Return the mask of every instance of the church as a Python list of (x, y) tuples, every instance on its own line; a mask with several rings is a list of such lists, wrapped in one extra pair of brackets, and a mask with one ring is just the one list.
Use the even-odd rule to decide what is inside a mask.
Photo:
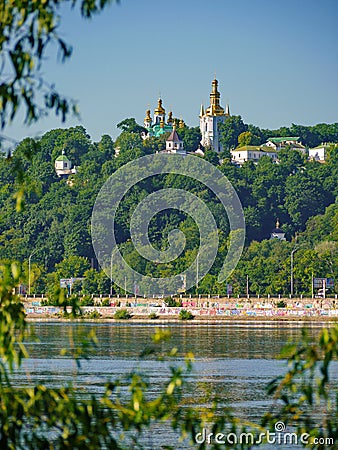
[(203, 103), (201, 106), (199, 118), (200, 118), (200, 129), (202, 137), (201, 144), (204, 148), (209, 148), (218, 153), (223, 152), (223, 147), (220, 141), (220, 134), (218, 129), (218, 125), (225, 122), (228, 117), (230, 117), (230, 109), (227, 103), (225, 111), (220, 104), (220, 94), (218, 90), (218, 82), (215, 78), (212, 82), (212, 90), (210, 94), (210, 105), (204, 110)]
[[(222, 152), (223, 148), (220, 139), (220, 134), (218, 129), (218, 125), (225, 122), (228, 117), (230, 117), (230, 109), (227, 103), (225, 110), (220, 104), (220, 94), (218, 90), (218, 82), (215, 78), (212, 82), (212, 89), (210, 95), (210, 104), (205, 110), (202, 103), (199, 116), (200, 122), (200, 130), (202, 138), (200, 142), (203, 148), (209, 148), (218, 153)], [(154, 111), (153, 117), (151, 117), (151, 112), (149, 108), (146, 112), (146, 116), (144, 120), (144, 126), (147, 131), (142, 137), (145, 138), (153, 136), (158, 137), (166, 133), (172, 133), (174, 129), (174, 122), (171, 110), (166, 121), (166, 112), (163, 106), (161, 97), (159, 98), (157, 107)], [(178, 128), (184, 128), (184, 123), (181, 118)]]
[[(163, 106), (161, 97), (159, 98), (157, 107), (154, 111), (153, 119), (151, 116), (151, 112), (149, 108), (146, 112), (146, 116), (144, 120), (144, 126), (147, 131), (147, 135), (143, 136), (144, 138), (153, 136), (158, 137), (166, 133), (170, 133), (173, 131), (174, 119), (173, 121), (172, 111), (169, 112), (167, 122), (166, 119), (166, 112)], [(184, 123), (182, 118), (179, 122), (179, 128), (184, 128)]]

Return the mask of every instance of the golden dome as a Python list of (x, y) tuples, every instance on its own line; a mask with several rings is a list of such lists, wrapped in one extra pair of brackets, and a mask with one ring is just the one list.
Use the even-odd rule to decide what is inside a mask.
[(158, 105), (154, 112), (154, 113), (158, 115), (162, 115), (165, 114), (165, 110), (162, 105), (162, 100), (160, 97), (158, 100)]
[(150, 113), (151, 113), (150, 109), (149, 108), (146, 112), (146, 116), (144, 120), (146, 122), (150, 122), (151, 124), (152, 120)]

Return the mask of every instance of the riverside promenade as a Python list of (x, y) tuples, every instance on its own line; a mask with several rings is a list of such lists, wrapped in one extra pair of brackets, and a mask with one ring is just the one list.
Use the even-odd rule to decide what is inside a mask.
[[(81, 310), (84, 317), (96, 314), (99, 318), (106, 319), (114, 318), (116, 311), (123, 309), (127, 309), (132, 318), (146, 319), (155, 314), (158, 318), (169, 319), (178, 319), (181, 310), (187, 310), (197, 319), (251, 319), (260, 318), (277, 320), (282, 319), (290, 319), (309, 320), (317, 318), (338, 320), (338, 300), (334, 298), (319, 299), (305, 298), (222, 298), (215, 297), (183, 298), (174, 298), (179, 306), (168, 306), (166, 299), (156, 298), (112, 297), (92, 296), (92, 306), (81, 306)], [(64, 309), (57, 306), (46, 305), (47, 301), (43, 298), (23, 298), (24, 307), (28, 318), (56, 318), (62, 316)], [(67, 306), (67, 311), (71, 313), (71, 308)]]

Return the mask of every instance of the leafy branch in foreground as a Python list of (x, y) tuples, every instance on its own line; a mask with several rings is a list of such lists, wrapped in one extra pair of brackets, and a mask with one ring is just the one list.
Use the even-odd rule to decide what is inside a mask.
[(332, 361), (337, 365), (338, 349), (338, 324), (330, 328), (324, 328), (320, 335), (318, 342), (312, 343), (309, 339), (305, 329), (302, 333), (302, 338), (298, 343), (285, 346), (280, 357), (287, 357), (289, 368), (286, 374), (275, 379), (268, 385), (268, 392), (275, 399), (274, 408), (263, 418), (263, 426), (281, 421), (293, 428), (298, 435), (305, 433), (309, 435), (307, 447), (312, 448), (335, 448), (338, 441), (338, 395), (337, 390), (333, 389), (330, 377), (333, 372)]
[(61, 22), (60, 5), (70, 3), (73, 8), (79, 7), (81, 16), (89, 19), (106, 8), (114, 0), (47, 0), (43, 1), (35, 0), (14, 0), (0, 2), (0, 124), (2, 129), (16, 116), (19, 106), (23, 103), (25, 110), (25, 123), (30, 123), (36, 121), (50, 109), (60, 115), (63, 122), (70, 112), (77, 113), (77, 107), (75, 102), (59, 94), (53, 85), (45, 80), (41, 69), (47, 50), (55, 46), (59, 57), (62, 62), (70, 58), (72, 53), (72, 47), (61, 38), (58, 31)]

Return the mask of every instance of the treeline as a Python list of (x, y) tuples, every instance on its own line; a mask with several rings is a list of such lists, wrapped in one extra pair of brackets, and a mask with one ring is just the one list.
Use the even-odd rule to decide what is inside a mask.
[[(28, 277), (28, 260), (31, 259), (32, 292), (53, 292), (59, 285), (59, 278), (85, 277), (85, 281), (75, 289), (89, 293), (110, 293), (110, 281), (97, 265), (91, 242), (90, 223), (92, 209), (99, 190), (111, 174), (128, 161), (163, 149), (166, 137), (141, 139), (142, 128), (132, 118), (120, 123), (121, 133), (115, 142), (106, 134), (99, 141), (93, 143), (83, 127), (52, 130), (38, 139), (25, 139), (17, 147), (10, 159), (0, 158), (0, 258), (21, 261)], [(225, 158), (219, 168), (228, 178), (238, 193), (244, 209), (247, 229), (245, 250), (238, 266), (228, 281), (232, 285), (235, 294), (245, 292), (247, 276), (251, 293), (288, 293), (290, 284), (290, 256), (295, 244), (295, 236), (298, 232), (297, 245), (302, 244), (295, 254), (295, 293), (310, 293), (312, 275), (322, 277), (335, 277), (338, 265), (337, 235), (338, 212), (335, 200), (338, 195), (338, 149), (333, 145), (326, 164), (310, 162), (299, 152), (285, 149), (279, 153), (279, 164), (275, 164), (267, 157), (262, 157), (257, 165), (249, 162), (239, 169)], [(169, 174), (152, 178), (136, 187), (126, 197), (118, 212), (116, 232), (121, 249), (126, 259), (133, 268), (141, 273), (158, 277), (180, 272), (191, 264), (198, 254), (199, 234), (195, 222), (183, 213), (175, 210), (164, 211), (154, 218), (149, 229), (150, 240), (159, 250), (168, 247), (168, 233), (178, 227), (186, 236), (186, 247), (181, 256), (170, 264), (152, 264), (138, 254), (130, 240), (129, 229), (130, 216), (139, 202), (153, 191), (169, 187), (186, 190), (200, 197), (212, 212), (216, 220), (219, 233), (219, 251), (212, 269), (199, 284), (199, 292), (225, 294), (227, 284), (217, 285), (217, 276), (227, 253), (229, 234), (229, 225), (225, 214), (212, 193), (198, 182)], [(56, 177), (54, 161), (63, 151), (77, 168), (77, 173), (67, 180)], [(179, 130), (187, 149), (196, 149), (200, 138), (199, 129), (186, 127)], [(278, 217), (288, 241), (268, 240)], [(205, 152), (205, 159), (218, 166), (218, 156), (210, 150)], [(119, 287), (112, 285), (113, 292), (122, 292)], [(24, 207), (18, 215), (16, 207)]]
[(267, 142), (270, 137), (298, 137), (300, 142), (307, 148), (313, 148), (324, 142), (331, 143), (338, 143), (338, 123), (328, 124), (323, 123), (312, 126), (307, 126), (292, 124), (291, 127), (281, 127), (277, 129), (263, 129), (251, 124), (245, 124), (240, 116), (231, 116), (226, 120), (224, 124), (220, 124), (219, 128), (221, 132), (221, 141), (224, 149), (229, 150), (244, 145), (261, 145)]

